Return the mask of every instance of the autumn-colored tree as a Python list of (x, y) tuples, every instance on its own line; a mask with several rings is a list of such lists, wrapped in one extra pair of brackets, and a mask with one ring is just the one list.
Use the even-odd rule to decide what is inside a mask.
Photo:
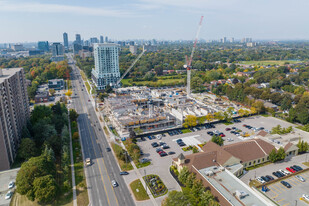
[(72, 95), (72, 91), (70, 90), (68, 90), (65, 94), (65, 95), (70, 97)]
[(194, 115), (187, 115), (185, 119), (185, 123), (184, 121), (183, 125), (185, 128), (192, 127), (196, 126), (197, 124), (197, 117)]
[(213, 121), (214, 117), (214, 115), (210, 113), (206, 115), (206, 120), (209, 122)]

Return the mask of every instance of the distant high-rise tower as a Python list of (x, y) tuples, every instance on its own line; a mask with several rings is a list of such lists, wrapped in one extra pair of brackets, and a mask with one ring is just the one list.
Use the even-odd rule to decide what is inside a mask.
[(227, 37), (223, 37), (223, 43), (227, 43)]
[(64, 45), (65, 49), (68, 49), (68, 35), (65, 31), (65, 33), (63, 33), (63, 37)]
[(105, 42), (108, 43), (108, 37), (106, 35), (105, 40)]
[(104, 37), (102, 36), (100, 36), (100, 43), (104, 43)]
[(64, 48), (62, 44), (60, 43), (53, 43), (52, 46), (52, 61), (63, 61), (64, 59)]
[(92, 70), (92, 78), (98, 90), (102, 90), (102, 89), (106, 88), (107, 85), (115, 85), (120, 77), (119, 64), (119, 47), (117, 44), (111, 43), (106, 43), (102, 44), (94, 44), (94, 53), (95, 65), (95, 69)]
[(76, 34), (76, 40), (75, 41), (76, 43), (81, 45), (82, 41), (81, 43), (81, 35), (80, 34)]
[(49, 50), (49, 45), (48, 41), (39, 41), (38, 44), (38, 49), (44, 51), (44, 52), (48, 52)]

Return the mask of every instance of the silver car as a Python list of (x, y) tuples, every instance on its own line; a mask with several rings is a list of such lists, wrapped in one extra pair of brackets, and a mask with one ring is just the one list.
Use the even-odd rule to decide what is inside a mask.
[(302, 182), (305, 182), (305, 179), (299, 175), (296, 175), (295, 177)]
[(114, 180), (112, 180), (111, 183), (113, 187), (117, 187), (118, 185), (118, 183)]

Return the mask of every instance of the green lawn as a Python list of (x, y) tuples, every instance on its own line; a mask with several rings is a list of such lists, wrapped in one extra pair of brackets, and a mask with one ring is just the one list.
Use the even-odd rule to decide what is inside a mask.
[(287, 62), (291, 63), (290, 64), (296, 63), (300, 63), (303, 61), (289, 60), (266, 60), (264, 61), (243, 61), (239, 62), (240, 64), (255, 65), (265, 66), (268, 65), (283, 65)]
[(309, 162), (305, 162), (301, 163), (309, 167)]
[(172, 77), (168, 78), (170, 76), (161, 76), (163, 77), (158, 77), (158, 80), (156, 81), (134, 81), (131, 79), (124, 79), (121, 81), (123, 86), (134, 86), (132, 85), (141, 86), (151, 86), (155, 87), (166, 86), (178, 85), (182, 85), (186, 82), (184, 82), (185, 78), (184, 77), (178, 78), (173, 79)]
[(144, 187), (139, 179), (138, 179), (134, 181), (130, 184), (131, 191), (132, 190), (136, 200), (140, 201), (149, 199), (149, 197)]
[(91, 89), (89, 84), (86, 80), (85, 83), (88, 93), (90, 93), (90, 89)]
[(151, 164), (150, 160), (149, 162), (142, 163), (138, 162), (136, 163), (136, 167), (139, 168), (145, 167), (150, 165)]
[[(132, 170), (133, 168), (132, 164), (130, 162), (126, 163), (126, 162), (120, 159), (119, 160), (116, 154), (116, 156), (117, 160), (121, 168), (121, 170), (126, 171)], [(120, 150), (122, 150), (122, 147), (114, 143), (111, 143), (112, 147), (112, 148), (117, 155), (117, 152), (115, 151)]]
[(180, 131), (183, 131), (181, 132), (185, 134), (186, 133), (190, 133), (191, 132), (190, 129), (184, 129)]

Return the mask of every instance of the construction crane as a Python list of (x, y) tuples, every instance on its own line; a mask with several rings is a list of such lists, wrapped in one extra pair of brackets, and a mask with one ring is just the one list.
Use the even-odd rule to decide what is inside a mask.
[(124, 73), (119, 79), (116, 84), (116, 87), (118, 87), (122, 79), (127, 75), (137, 62), (143, 55), (146, 51), (147, 50), (143, 50), (142, 53), (140, 53), (136, 59), (135, 59), (131, 65)]
[(189, 98), (191, 94), (191, 65), (193, 56), (195, 51), (198, 38), (202, 24), (203, 18), (205, 16), (201, 16), (201, 17), (198, 28), (195, 39), (194, 43), (190, 57), (190, 59), (189, 60), (187, 55), (185, 56), (186, 58), (186, 64), (184, 66), (185, 69), (187, 69), (187, 97)]

